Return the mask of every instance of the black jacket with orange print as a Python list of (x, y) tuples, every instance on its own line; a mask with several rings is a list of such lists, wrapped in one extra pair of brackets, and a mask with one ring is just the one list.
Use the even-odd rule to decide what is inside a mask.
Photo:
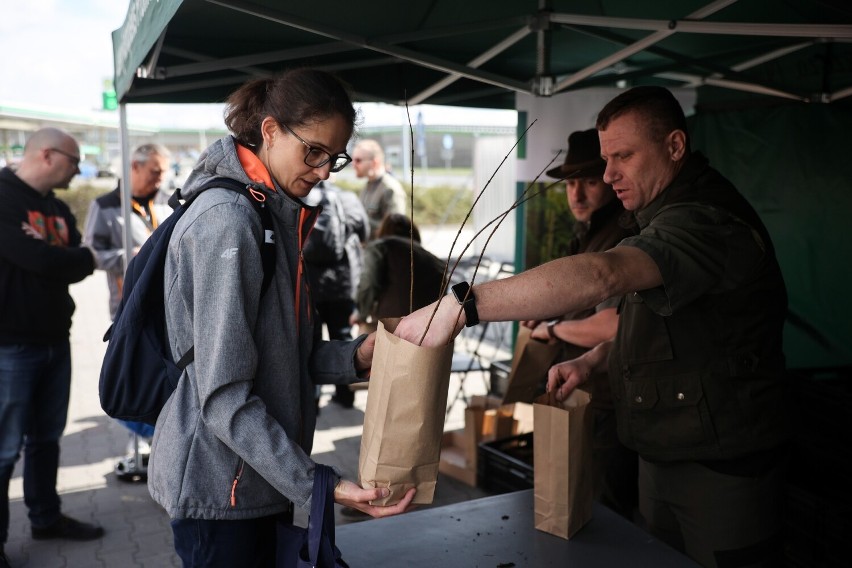
[[(8, 167), (0, 170), (0, 345), (27, 344), (47, 344), (68, 338), (75, 305), (69, 293), (69, 284), (80, 281), (95, 270), (94, 257), (88, 249), (80, 247), (81, 236), (70, 208), (50, 191), (45, 197), (24, 182)], [(30, 224), (42, 237), (32, 237), (23, 230), (23, 223)]]

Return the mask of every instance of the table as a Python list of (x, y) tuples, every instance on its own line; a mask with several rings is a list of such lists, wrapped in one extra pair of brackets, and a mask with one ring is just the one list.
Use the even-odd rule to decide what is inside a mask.
[(408, 568), (533, 567), (556, 566), (578, 568), (610, 568), (624, 566), (635, 568), (695, 568), (697, 564), (601, 505), (595, 504), (592, 520), (569, 541), (534, 529), (533, 489), (529, 489), (400, 515), (337, 526), (336, 543), (352, 568), (404, 566)]

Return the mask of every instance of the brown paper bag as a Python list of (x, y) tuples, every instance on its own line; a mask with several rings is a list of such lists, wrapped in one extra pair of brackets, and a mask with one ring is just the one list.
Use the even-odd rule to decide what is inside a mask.
[(503, 400), (504, 404), (516, 402), (532, 403), (539, 388), (546, 379), (548, 371), (562, 351), (561, 343), (550, 344), (532, 338), (530, 329), (520, 325), (516, 340), (511, 370), (508, 378), (506, 392)]
[(400, 319), (388, 318), (379, 321), (373, 359), (359, 460), (359, 478), (363, 488), (388, 487), (391, 494), (385, 499), (374, 501), (373, 505), (391, 505), (397, 503), (412, 486), (417, 488), (413, 503), (428, 504), (432, 502), (437, 478), (453, 348), (453, 344), (435, 348), (421, 347), (391, 335)]
[(534, 406), (534, 496), (535, 528), (566, 539), (570, 538), (591, 519), (594, 497), (594, 481), (592, 473), (593, 415), (589, 405), (591, 399), (588, 393), (576, 388), (565, 401), (558, 403), (551, 392), (536, 399)]

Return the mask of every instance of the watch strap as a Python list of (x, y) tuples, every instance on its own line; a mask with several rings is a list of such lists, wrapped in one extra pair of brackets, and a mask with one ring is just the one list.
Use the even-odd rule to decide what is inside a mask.
[(451, 289), (457, 301), (463, 308), (465, 312), (466, 323), (466, 327), (471, 327), (479, 324), (479, 320), (478, 311), (476, 307), (475, 297), (468, 282), (462, 282), (453, 286)]

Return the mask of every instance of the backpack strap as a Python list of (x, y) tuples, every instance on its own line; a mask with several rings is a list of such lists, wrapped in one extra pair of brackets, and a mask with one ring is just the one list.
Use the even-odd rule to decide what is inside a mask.
[[(259, 246), (263, 271), (263, 278), (261, 286), (261, 297), (264, 296), (270, 285), (275, 272), (275, 264), (276, 260), (274, 228), (270, 211), (266, 204), (266, 195), (260, 185), (253, 183), (246, 183), (226, 177), (219, 177), (206, 181), (191, 198), (183, 202), (183, 207), (188, 207), (195, 198), (204, 190), (211, 188), (224, 188), (240, 193), (246, 197), (260, 217), (262, 228), (261, 242)], [(176, 363), (179, 369), (184, 370), (194, 359), (194, 344), (181, 357)], [(181, 205), (180, 187), (169, 198), (169, 205), (174, 209)]]

